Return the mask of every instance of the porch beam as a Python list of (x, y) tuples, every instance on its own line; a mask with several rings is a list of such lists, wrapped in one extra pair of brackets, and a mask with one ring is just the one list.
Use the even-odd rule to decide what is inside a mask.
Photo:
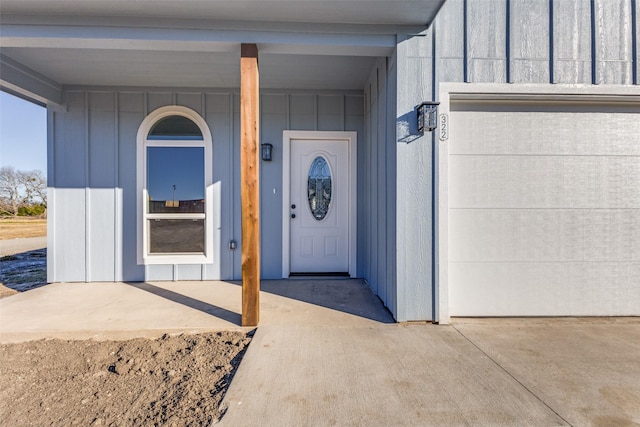
[(241, 128), (241, 214), (242, 242), (242, 326), (257, 326), (259, 321), (260, 265), (260, 212), (259, 189), (259, 87), (258, 50), (256, 44), (241, 44), (240, 124)]
[(220, 29), (187, 29), (167, 27), (149, 28), (127, 27), (120, 24), (114, 27), (100, 25), (92, 26), (81, 26), (46, 24), (14, 24), (9, 21), (1, 24), (2, 28), (0, 42), (4, 48), (84, 49), (99, 50), (136, 50), (202, 52), (237, 52), (237, 42), (249, 44), (258, 41), (265, 45), (262, 49), (262, 53), (305, 54), (312, 48), (313, 54), (328, 55), (371, 56), (380, 56), (392, 53), (396, 45), (396, 34), (372, 34), (319, 32), (299, 31), (292, 39), (292, 31), (283, 31), (274, 29), (270, 31), (259, 31), (255, 29), (256, 23), (251, 24), (241, 31)]
[(61, 85), (3, 54), (0, 54), (0, 89), (17, 96), (41, 105), (54, 104), (61, 104), (62, 100), (62, 92)]

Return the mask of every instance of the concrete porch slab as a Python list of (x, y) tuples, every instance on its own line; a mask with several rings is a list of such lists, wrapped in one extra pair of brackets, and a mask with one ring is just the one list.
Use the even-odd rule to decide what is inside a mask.
[[(55, 283), (0, 300), (0, 342), (15, 342), (46, 338), (77, 339), (124, 339), (138, 337), (155, 337), (167, 333), (194, 333), (208, 331), (241, 329), (241, 284), (237, 282), (211, 281), (180, 281), (176, 282)], [(365, 324), (371, 322), (393, 323), (393, 318), (362, 280), (267, 280), (261, 282), (261, 326), (293, 324), (319, 325)]]
[(166, 333), (192, 333), (225, 329), (239, 329), (241, 288), (237, 285), (224, 282), (172, 282), (150, 283), (55, 283), (0, 300), (0, 342), (16, 342), (46, 338), (75, 339), (125, 339), (137, 337), (156, 337)]

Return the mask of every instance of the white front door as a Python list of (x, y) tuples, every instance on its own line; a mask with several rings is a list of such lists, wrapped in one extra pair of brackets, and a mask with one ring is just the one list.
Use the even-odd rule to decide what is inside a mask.
[(355, 252), (355, 239), (352, 239), (355, 228), (352, 224), (355, 213), (355, 192), (352, 186), (355, 179), (351, 170), (351, 144), (355, 144), (355, 138), (339, 138), (323, 137), (322, 132), (315, 132), (316, 138), (295, 138), (295, 134), (288, 141), (290, 149), (289, 164), (288, 200), (283, 213), (287, 217), (289, 233), (289, 273), (348, 273), (356, 275), (351, 262)]

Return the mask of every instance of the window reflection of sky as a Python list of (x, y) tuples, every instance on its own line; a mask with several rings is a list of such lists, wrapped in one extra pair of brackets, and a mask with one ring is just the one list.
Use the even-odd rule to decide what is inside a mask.
[(196, 124), (188, 118), (182, 116), (174, 115), (159, 120), (152, 128), (149, 133), (148, 138), (150, 140), (165, 140), (169, 139), (192, 140), (203, 140), (202, 132)]
[[(147, 190), (151, 200), (199, 200), (205, 198), (204, 177), (204, 147), (147, 147)], [(175, 186), (175, 199), (174, 198), (174, 184)]]

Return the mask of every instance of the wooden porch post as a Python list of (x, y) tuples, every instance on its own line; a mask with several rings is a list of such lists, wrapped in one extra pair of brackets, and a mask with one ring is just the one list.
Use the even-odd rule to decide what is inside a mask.
[(241, 142), (241, 215), (242, 239), (242, 326), (257, 326), (259, 321), (260, 263), (260, 221), (259, 180), (260, 153), (259, 134), (259, 89), (258, 50), (256, 44), (241, 44), (241, 77), (240, 100)]

